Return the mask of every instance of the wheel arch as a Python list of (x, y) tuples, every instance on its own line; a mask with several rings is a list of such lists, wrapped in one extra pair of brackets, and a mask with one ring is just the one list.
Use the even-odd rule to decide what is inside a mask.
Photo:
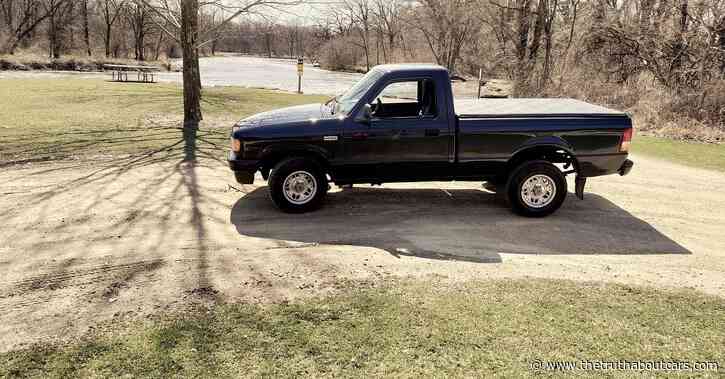
[(573, 151), (573, 149), (567, 142), (560, 138), (556, 137), (545, 137), (547, 138), (536, 139), (523, 144), (520, 148), (516, 150), (507, 163), (507, 175), (511, 173), (517, 167), (525, 162), (535, 160), (543, 160), (552, 163), (562, 163), (570, 165), (576, 173), (580, 171), (579, 163)]
[(262, 151), (260, 155), (260, 170), (264, 179), (268, 179), (270, 171), (280, 162), (285, 159), (293, 157), (300, 157), (307, 158), (317, 163), (321, 169), (327, 173), (329, 172), (329, 157), (326, 151), (316, 146), (304, 145), (294, 145), (292, 146), (271, 146)]

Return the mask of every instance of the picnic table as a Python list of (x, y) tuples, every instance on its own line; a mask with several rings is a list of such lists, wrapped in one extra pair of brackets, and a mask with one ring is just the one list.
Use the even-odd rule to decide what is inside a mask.
[(155, 81), (154, 73), (160, 71), (159, 67), (152, 66), (130, 65), (118, 65), (106, 64), (103, 68), (112, 71), (112, 81), (124, 82), (135, 81), (133, 80), (129, 80), (128, 75), (129, 72), (136, 72), (137, 76), (137, 80), (134, 82), (154, 83)]

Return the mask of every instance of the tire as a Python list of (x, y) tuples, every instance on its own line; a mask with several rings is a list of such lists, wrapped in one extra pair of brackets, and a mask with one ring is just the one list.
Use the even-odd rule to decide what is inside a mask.
[(562, 205), (568, 192), (566, 178), (558, 168), (548, 161), (537, 160), (523, 163), (513, 171), (508, 182), (507, 197), (513, 211), (520, 215), (528, 217), (544, 217), (553, 213)]
[(268, 180), (268, 184), (272, 201), (282, 211), (288, 213), (303, 213), (318, 209), (322, 204), (329, 187), (326, 175), (319, 165), (313, 160), (301, 157), (294, 157), (282, 161), (273, 168)]

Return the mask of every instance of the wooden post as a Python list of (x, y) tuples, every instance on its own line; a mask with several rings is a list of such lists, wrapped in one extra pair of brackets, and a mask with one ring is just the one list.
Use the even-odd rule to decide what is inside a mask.
[(300, 94), (302, 94), (302, 77), (304, 69), (304, 60), (301, 56), (297, 61), (298, 82), (298, 91), (296, 91)]
[(482, 72), (482, 68), (479, 68), (478, 84), (476, 85), (478, 86), (477, 93), (477, 99), (480, 99), (481, 97), (481, 90)]

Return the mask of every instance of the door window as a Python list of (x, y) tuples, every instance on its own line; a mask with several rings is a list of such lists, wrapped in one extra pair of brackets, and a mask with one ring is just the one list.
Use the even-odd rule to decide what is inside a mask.
[(424, 117), (428, 116), (434, 118), (437, 114), (437, 105), (434, 80), (428, 79), (421, 80), (394, 82), (387, 85), (380, 93), (372, 105), (373, 115), (378, 118)]

